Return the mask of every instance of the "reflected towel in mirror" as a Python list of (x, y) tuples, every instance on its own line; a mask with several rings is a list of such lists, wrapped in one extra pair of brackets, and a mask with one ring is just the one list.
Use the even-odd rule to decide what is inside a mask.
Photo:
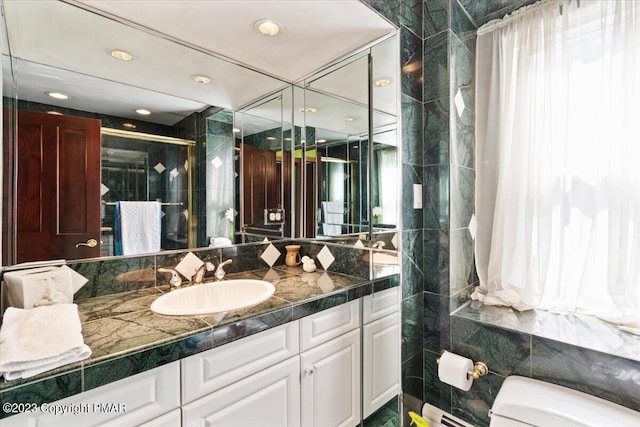
[(323, 220), (322, 227), (323, 234), (328, 235), (338, 235), (342, 234), (342, 225), (344, 221), (344, 202), (328, 201), (322, 201), (322, 216)]
[(114, 242), (115, 251), (115, 255), (131, 255), (158, 252), (161, 248), (161, 214), (160, 203), (155, 201), (122, 201), (116, 203), (116, 214)]

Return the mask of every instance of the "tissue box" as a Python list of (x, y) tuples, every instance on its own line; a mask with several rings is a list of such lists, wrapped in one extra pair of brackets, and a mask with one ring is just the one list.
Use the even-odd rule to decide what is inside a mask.
[(42, 299), (45, 292), (50, 283), (54, 284), (56, 291), (61, 292), (65, 295), (67, 302), (71, 303), (73, 301), (74, 287), (72, 274), (72, 270), (67, 267), (42, 267), (18, 271), (6, 272), (3, 276), (5, 285), (6, 299), (6, 306), (29, 309), (32, 308), (34, 303)]

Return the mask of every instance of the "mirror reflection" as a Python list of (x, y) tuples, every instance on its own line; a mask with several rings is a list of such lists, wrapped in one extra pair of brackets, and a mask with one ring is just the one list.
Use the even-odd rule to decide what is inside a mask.
[[(2, 264), (61, 258), (72, 259), (131, 254), (236, 243), (269, 237), (312, 237), (333, 235), (323, 229), (322, 203), (340, 199), (345, 206), (339, 234), (353, 233), (395, 224), (391, 213), (370, 220), (372, 209), (383, 202), (370, 200), (367, 182), (381, 172), (369, 172), (368, 154), (345, 152), (352, 142), (367, 147), (367, 55), (376, 56), (385, 44), (393, 47), (391, 68), (377, 74), (394, 77), (397, 72), (397, 42), (394, 36), (324, 70), (328, 58), (347, 57), (349, 53), (396, 30), (365, 6), (356, 4), (330, 11), (323, 2), (310, 2), (325, 18), (318, 25), (334, 26), (343, 14), (363, 20), (367, 28), (347, 37), (343, 46), (324, 49), (320, 58), (295, 57), (298, 76), (323, 69), (298, 84), (276, 64), (268, 68), (256, 52), (277, 55), (293, 50), (279, 46), (265, 47), (263, 40), (242, 36), (248, 51), (254, 52), (258, 66), (239, 64), (195, 43), (194, 39), (183, 40), (142, 11), (143, 3), (132, 3), (121, 11), (126, 20), (117, 17), (108, 2), (33, 2), (4, 1), (6, 33), (2, 50), (4, 157), (4, 186)], [(160, 221), (151, 246), (137, 245), (144, 238), (133, 239), (138, 247), (131, 251), (122, 243), (130, 233), (121, 231), (126, 202), (158, 204)], [(386, 126), (394, 127), (398, 99), (379, 93), (373, 100), (394, 108), (374, 107), (376, 135)], [(338, 174), (326, 166), (337, 160), (343, 161), (343, 195), (329, 195), (323, 187), (339, 187), (327, 178)], [(46, 147), (32, 135), (44, 135), (56, 129), (58, 151)], [(276, 5), (263, 4), (264, 8), (278, 12)], [(339, 144), (344, 144), (345, 154), (337, 154)], [(382, 53), (373, 63), (383, 65)], [(343, 120), (349, 113), (356, 124)], [(132, 52), (133, 59), (125, 61), (127, 51)], [(215, 1), (206, 6), (216, 8)]]

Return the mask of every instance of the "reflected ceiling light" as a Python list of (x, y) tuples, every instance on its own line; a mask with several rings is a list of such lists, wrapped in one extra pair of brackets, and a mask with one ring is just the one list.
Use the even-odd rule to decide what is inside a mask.
[(107, 51), (109, 55), (116, 59), (124, 61), (132, 61), (135, 57), (130, 53), (126, 51), (118, 49), (111, 49)]
[(350, 148), (354, 149), (358, 149), (360, 147), (358, 145), (354, 145)]
[(286, 141), (290, 141), (293, 139), (290, 137), (285, 137), (284, 140)]
[(151, 113), (151, 112), (145, 109), (136, 109), (135, 112), (141, 115), (150, 115)]
[(316, 141), (318, 142), (316, 143), (324, 143), (328, 141), (325, 139), (320, 139)]
[(130, 123), (126, 122), (128, 123), (123, 123), (122, 126), (126, 128), (133, 129), (137, 128), (136, 127), (136, 125), (132, 123)]
[(63, 114), (63, 113), (56, 111), (47, 111), (47, 114), (54, 115), (62, 116)]
[(62, 93), (56, 92), (48, 92), (47, 95), (51, 97), (56, 99), (65, 100), (69, 98), (68, 95)]
[(269, 36), (274, 36), (278, 34), (282, 28), (281, 25), (274, 21), (269, 19), (264, 19), (256, 22), (255, 27), (261, 34)]
[(349, 116), (346, 116), (342, 119), (346, 122), (353, 122), (354, 120), (354, 118)]
[(301, 107), (297, 109), (299, 110), (297, 111), (302, 112), (314, 113), (318, 111), (318, 109), (314, 107)]
[(375, 85), (379, 87), (385, 87), (390, 85), (392, 81), (392, 79), (388, 77), (384, 77), (380, 78), (375, 81)]
[(207, 84), (212, 82), (212, 80), (210, 77), (203, 75), (193, 75), (192, 78), (194, 81), (200, 84)]
[(236, 133), (240, 132), (240, 129), (236, 128), (233, 128), (233, 132)]
[(266, 139), (271, 141), (276, 140), (276, 137), (272, 136), (267, 136)]
[(405, 73), (412, 73), (421, 69), (422, 65), (420, 61), (415, 61), (407, 64), (402, 67), (402, 72)]

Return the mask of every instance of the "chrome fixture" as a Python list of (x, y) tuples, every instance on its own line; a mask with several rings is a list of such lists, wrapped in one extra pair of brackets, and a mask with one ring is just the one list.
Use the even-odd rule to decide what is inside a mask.
[(203, 280), (206, 272), (210, 272), (214, 270), (214, 264), (210, 262), (206, 262), (201, 266), (197, 269), (192, 278), (193, 283), (198, 284), (202, 283)]
[(222, 280), (226, 274), (223, 268), (224, 266), (232, 263), (232, 259), (227, 259), (229, 260), (223, 261), (218, 265), (218, 266), (214, 274), (217, 281), (218, 280)]
[(376, 241), (372, 246), (372, 248), (377, 249), (382, 249), (385, 245), (386, 244), (382, 241)]
[(172, 276), (169, 283), (170, 283), (171, 287), (177, 287), (181, 286), (182, 282), (179, 273), (175, 270), (171, 268), (167, 268), (161, 267), (156, 270), (159, 272), (167, 273), (171, 273)]

